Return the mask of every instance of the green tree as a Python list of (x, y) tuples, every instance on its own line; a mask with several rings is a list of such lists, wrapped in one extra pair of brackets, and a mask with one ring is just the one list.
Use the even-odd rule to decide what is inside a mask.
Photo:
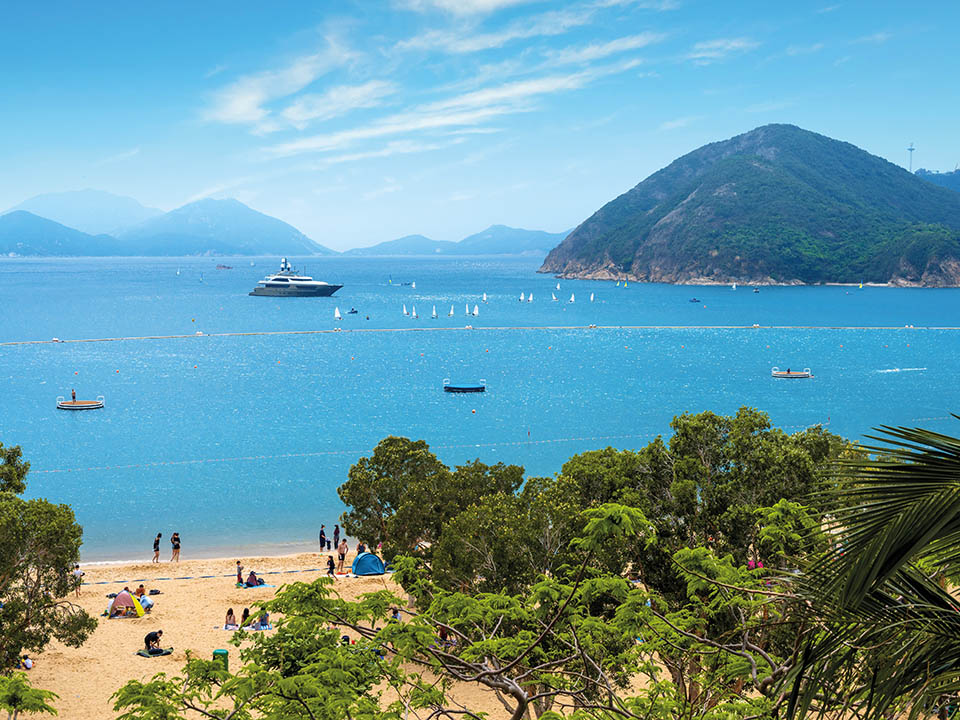
[(8, 720), (16, 720), (23, 714), (33, 714), (44, 713), (54, 715), (58, 714), (55, 708), (50, 705), (47, 701), (60, 697), (53, 692), (32, 687), (25, 673), (17, 672), (6, 676), (0, 675), (0, 708), (8, 711)]
[(0, 444), (0, 454), (5, 458), (0, 496), (0, 623), (0, 670), (15, 667), (24, 651), (40, 652), (53, 637), (70, 646), (79, 646), (96, 627), (96, 620), (67, 599), (74, 587), (75, 580), (70, 572), (79, 555), (82, 532), (69, 506), (53, 504), (41, 499), (25, 500), (17, 495), (26, 488), (25, 478), (29, 465), (21, 460), (19, 447), (5, 449)]

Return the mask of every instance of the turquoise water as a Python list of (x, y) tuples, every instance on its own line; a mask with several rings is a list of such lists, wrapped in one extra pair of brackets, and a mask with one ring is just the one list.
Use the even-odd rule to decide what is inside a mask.
[[(246, 294), (278, 261), (258, 258), (253, 268), (247, 259), (0, 260), (0, 342), (177, 334), (333, 329), (333, 308), (361, 310), (340, 322), (344, 330), (451, 327), (449, 332), (387, 332), (233, 336), (0, 346), (0, 443), (21, 445), (32, 466), (29, 493), (72, 504), (85, 530), (85, 560), (149, 557), (154, 533), (181, 532), (185, 556), (294, 549), (312, 541), (322, 521), (331, 527), (342, 508), (335, 492), (351, 464), (389, 433), (425, 439), (448, 464), (474, 459), (522, 463), (530, 474), (553, 474), (571, 454), (601, 446), (636, 447), (667, 431), (670, 418), (682, 411), (730, 412), (745, 404), (768, 411), (774, 423), (792, 430), (820, 422), (848, 437), (859, 437), (877, 424), (919, 424), (946, 432), (960, 432), (948, 414), (957, 409), (958, 331), (941, 328), (960, 324), (960, 291), (828, 287), (741, 289), (562, 281), (535, 274), (535, 260), (419, 259), (310, 259), (301, 263), (313, 276), (346, 285), (334, 298), (292, 299), (253, 298)], [(82, 399), (104, 394), (107, 408), (72, 414), (55, 410), (55, 399), (74, 387)], [(442, 380), (487, 380), (487, 394), (456, 396), (441, 392)], [(774, 381), (768, 375), (771, 366), (813, 369), (810, 381)], [(593, 324), (682, 326), (668, 329), (562, 329)], [(817, 326), (795, 329), (720, 329), (695, 326), (754, 325)], [(479, 317), (464, 317), (464, 304), (479, 305)], [(402, 315), (402, 305), (418, 308), (419, 321)], [(518, 303), (519, 292), (534, 292), (534, 303)], [(869, 324), (897, 329), (839, 329)], [(214, 270), (217, 261), (234, 265), (233, 270)], [(429, 319), (434, 304), (442, 317)]]

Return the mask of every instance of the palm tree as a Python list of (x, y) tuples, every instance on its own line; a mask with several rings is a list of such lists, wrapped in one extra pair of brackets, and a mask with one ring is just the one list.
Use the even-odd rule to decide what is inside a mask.
[(960, 692), (960, 603), (946, 590), (949, 579), (960, 576), (960, 439), (921, 429), (883, 426), (869, 439), (884, 442), (884, 446), (865, 446), (837, 465), (836, 484), (822, 494), (818, 506), (831, 514), (827, 530), (836, 538), (832, 548), (809, 569), (798, 584), (810, 632), (786, 684), (791, 690), (787, 716), (904, 717), (947, 716), (947, 707)]

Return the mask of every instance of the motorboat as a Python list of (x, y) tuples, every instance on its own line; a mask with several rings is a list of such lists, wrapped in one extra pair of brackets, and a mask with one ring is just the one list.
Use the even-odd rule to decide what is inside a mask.
[(308, 297), (329, 297), (344, 286), (331, 284), (316, 280), (309, 276), (298, 274), (291, 266), (285, 256), (281, 261), (281, 267), (279, 272), (267, 276), (248, 294), (253, 296)]
[(788, 368), (785, 370), (780, 370), (778, 367), (774, 366), (771, 371), (771, 375), (773, 378), (784, 379), (805, 379), (813, 377), (810, 368), (805, 368), (802, 370), (792, 370)]
[(486, 392), (485, 379), (481, 379), (475, 383), (463, 383), (451, 384), (450, 379), (444, 379), (443, 384), (443, 388), (444, 392), (453, 393), (475, 393)]

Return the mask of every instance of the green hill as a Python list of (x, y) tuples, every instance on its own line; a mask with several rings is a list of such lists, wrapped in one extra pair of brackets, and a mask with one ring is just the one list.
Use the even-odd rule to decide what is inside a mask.
[(551, 251), (540, 270), (565, 276), (675, 283), (770, 283), (877, 282), (938, 286), (960, 286), (960, 194), (935, 186), (886, 161), (849, 144), (788, 125), (767, 125), (725, 141), (709, 144), (680, 158), (597, 211)]
[(960, 192), (960, 169), (949, 172), (940, 172), (930, 171), (923, 169), (918, 169), (915, 174), (928, 182)]
[(448, 254), (456, 244), (448, 241), (436, 241), (419, 234), (415, 234), (380, 243), (369, 247), (357, 248), (346, 251), (345, 255), (367, 256), (394, 255), (419, 255)]

